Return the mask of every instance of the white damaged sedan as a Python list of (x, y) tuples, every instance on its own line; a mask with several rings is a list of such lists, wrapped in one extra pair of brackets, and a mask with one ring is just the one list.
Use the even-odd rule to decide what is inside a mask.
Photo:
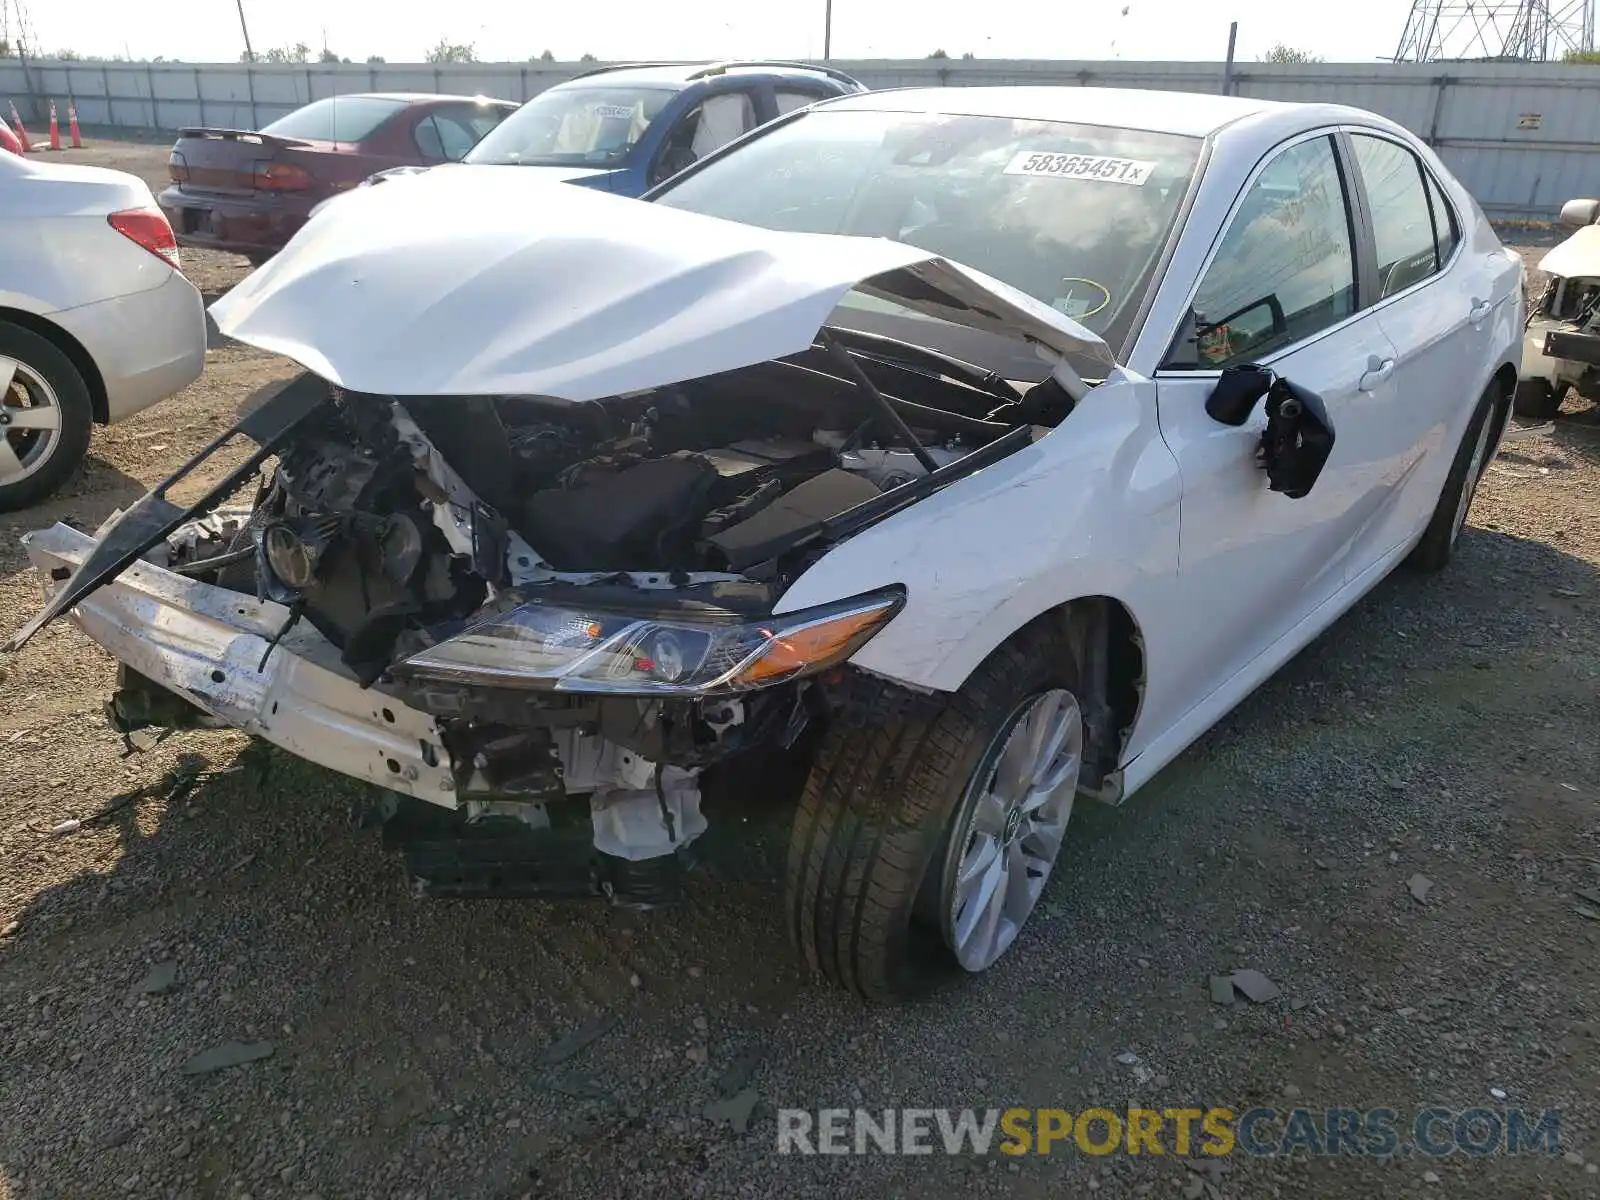
[[(963, 88), (856, 95), (792, 113), (702, 161), (641, 203), (541, 182), (514, 167), (431, 173), (343, 198), (210, 310), (224, 334), (295, 360), (306, 370), (179, 473), (238, 442), (251, 452), (188, 507), (160, 487), (92, 535), (60, 524), (25, 538), (49, 600), (12, 647), (64, 612), (124, 664), (111, 710), (118, 725), (229, 725), (386, 790), (389, 823), (422, 890), (446, 896), (594, 894), (637, 905), (669, 900), (736, 764), (799, 758), (807, 773), (788, 837), (786, 919), (799, 950), (820, 971), (871, 999), (912, 995), (953, 967), (985, 971), (1015, 943), (1058, 860), (1076, 797), (1121, 803), (1402, 561), (1431, 572), (1446, 565), (1507, 416), (1525, 322), (1521, 266), (1432, 151), (1393, 123), (1353, 108), (1115, 90)], [(734, 814), (770, 799), (745, 786), (724, 797)]]

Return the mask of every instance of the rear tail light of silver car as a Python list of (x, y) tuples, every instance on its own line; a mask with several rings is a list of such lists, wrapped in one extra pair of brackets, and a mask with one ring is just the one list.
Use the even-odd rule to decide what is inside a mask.
[(159, 210), (139, 208), (112, 212), (107, 219), (112, 228), (175, 268), (180, 268), (179, 250), (173, 231), (167, 219)]

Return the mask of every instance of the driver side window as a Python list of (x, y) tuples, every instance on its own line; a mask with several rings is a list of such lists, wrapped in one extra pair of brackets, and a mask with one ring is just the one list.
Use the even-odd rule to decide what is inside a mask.
[(1253, 182), (1225, 235), (1194, 299), (1199, 367), (1206, 370), (1258, 359), (1334, 325), (1352, 313), (1355, 306), (1355, 262), (1347, 199), (1332, 138), (1320, 137), (1283, 149)]
[(709, 97), (681, 118), (667, 137), (650, 172), (650, 183), (661, 182), (752, 129), (757, 123), (752, 94), (745, 92), (728, 92)]

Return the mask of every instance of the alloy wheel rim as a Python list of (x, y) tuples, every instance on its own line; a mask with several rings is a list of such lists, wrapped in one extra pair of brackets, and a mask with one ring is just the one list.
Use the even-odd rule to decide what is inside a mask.
[(38, 472), (54, 454), (61, 440), (62, 415), (59, 401), (53, 389), (40, 373), (24, 362), (0, 355), (0, 486), (18, 483)]
[(959, 806), (959, 822), (946, 865), (941, 907), (945, 942), (963, 968), (975, 973), (987, 969), (1009, 949), (1037, 903), (1061, 850), (1081, 773), (1084, 738), (1081, 710), (1073, 694), (1063, 689), (1052, 689), (1026, 700), (1001, 727), (980, 761)]
[(1475, 495), (1476, 487), (1483, 469), (1490, 433), (1490, 416), (1486, 415), (1479, 432), (1463, 483), (1452, 528), (1451, 539), (1452, 546), (1458, 540)]

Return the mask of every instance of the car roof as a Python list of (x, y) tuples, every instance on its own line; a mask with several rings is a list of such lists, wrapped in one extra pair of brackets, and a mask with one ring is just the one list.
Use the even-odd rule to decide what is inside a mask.
[(333, 100), (362, 99), (377, 99), (409, 104), (444, 102), (477, 102), (499, 104), (514, 104), (514, 102), (491, 96), (401, 92), (367, 92), (365, 93), (341, 93), (335, 96), (322, 98)]
[(1225, 126), (1249, 117), (1310, 107), (1247, 97), (1134, 89), (1063, 86), (1008, 86), (1000, 87), (913, 88), (866, 92), (826, 102), (826, 107), (884, 111), (925, 112), (1067, 122), (1109, 126), (1194, 137), (1209, 136)]
[(678, 87), (731, 74), (772, 76), (777, 78), (803, 76), (812, 78), (829, 76), (831, 69), (799, 63), (793, 64), (754, 60), (709, 60), (700, 62), (620, 64), (596, 68), (554, 86), (560, 87), (596, 85), (608, 85), (615, 82)]

